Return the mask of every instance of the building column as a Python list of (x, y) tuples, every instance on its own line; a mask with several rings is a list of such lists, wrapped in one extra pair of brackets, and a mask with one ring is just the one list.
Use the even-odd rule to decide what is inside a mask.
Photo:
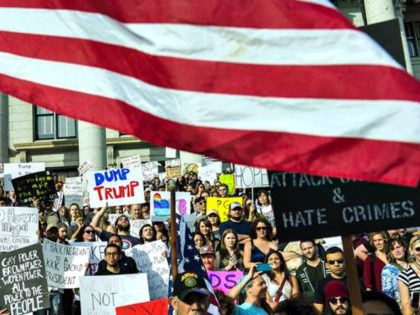
[(79, 155), (79, 164), (83, 163), (84, 161), (89, 160), (93, 165), (93, 170), (101, 170), (106, 169), (107, 165), (106, 154), (106, 137), (105, 128), (89, 123), (82, 121), (78, 121), (78, 133)]
[(0, 136), (1, 134), (0, 143), (0, 163), (8, 163), (9, 161), (9, 105), (9, 99), (8, 95), (4, 94), (0, 94)]
[(406, 64), (406, 69), (408, 73), (413, 74), (413, 71), (411, 61), (409, 54), (405, 31), (404, 26), (403, 17), (404, 5), (401, 0), (396, 0), (396, 8), (393, 0), (364, 0), (365, 10), (366, 14), (367, 24), (373, 24), (383, 22), (394, 19), (398, 19), (402, 43), (405, 62)]

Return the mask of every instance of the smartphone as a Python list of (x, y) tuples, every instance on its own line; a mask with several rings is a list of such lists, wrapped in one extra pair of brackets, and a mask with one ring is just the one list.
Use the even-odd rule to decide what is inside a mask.
[(272, 270), (272, 268), (270, 264), (262, 263), (261, 264), (257, 264), (256, 266), (256, 270), (259, 271), (267, 272)]
[(417, 310), (419, 308), (420, 292), (412, 292), (411, 295), (411, 305), (413, 309)]

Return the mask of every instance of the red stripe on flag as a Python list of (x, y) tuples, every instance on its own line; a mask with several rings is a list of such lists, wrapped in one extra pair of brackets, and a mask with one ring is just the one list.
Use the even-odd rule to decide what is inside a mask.
[(51, 87), (0, 75), (0, 84), (3, 92), (36, 104), (40, 104), (56, 112), (129, 133), (158, 145), (162, 145), (204, 154), (221, 159), (270, 169), (306, 173), (325, 176), (354, 178), (362, 180), (385, 182), (415, 187), (419, 181), (420, 157), (419, 145), (414, 144), (346, 138), (323, 137), (284, 133), (234, 130), (198, 127), (176, 123), (148, 114), (116, 100)]
[[(291, 66), (255, 65), (193, 60), (169, 57), (154, 56), (131, 49), (113, 45), (78, 39), (4, 32), (0, 32), (1, 37), (0, 46), (0, 51), (6, 52), (22, 56), (46, 60), (58, 61), (101, 68), (136, 78), (140, 80), (159, 87), (182, 90), (215, 93), (247, 95), (269, 97), (353, 99), (375, 100), (373, 99), (420, 101), (420, 94), (417, 81), (406, 73), (401, 70), (391, 67), (368, 65), (318, 66)], [(336, 82), (346, 82), (338, 86)], [(370, 78), (362, 81), (361, 78)]]
[(305, 29), (311, 28), (320, 29), (354, 29), (353, 25), (334, 9), (311, 3), (292, 0), (279, 0), (275, 1), (259, 0), (214, 0), (197, 1), (185, 0), (166, 0), (162, 1), (154, 0), (70, 0), (27, 0), (23, 1), (11, 0), (0, 0), (0, 7), (23, 8), (62, 9), (104, 14), (125, 23), (176, 23), (219, 26), (229, 26), (259, 28), (282, 28)]

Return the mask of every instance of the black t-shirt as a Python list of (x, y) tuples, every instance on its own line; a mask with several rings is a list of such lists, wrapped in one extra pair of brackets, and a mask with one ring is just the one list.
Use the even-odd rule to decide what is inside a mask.
[[(134, 259), (130, 257), (127, 257), (123, 252), (122, 254), (122, 258), (119, 262), (119, 267), (123, 275), (124, 274), (129, 274), (138, 273), (139, 271), (137, 267), (136, 263)], [(98, 272), (103, 270), (106, 269), (107, 265), (105, 260), (101, 260), (98, 265)]]
[(314, 288), (315, 288), (316, 285), (318, 281), (324, 278), (324, 274), (323, 265), (321, 262), (315, 267), (313, 267), (307, 264), (306, 265), (307, 275), (308, 273), (309, 280)]
[(112, 275), (116, 275), (125, 274), (121, 269), (120, 272), (116, 273), (111, 272), (107, 269), (106, 268), (104, 269), (98, 269), (98, 271), (93, 275), (95, 276)]

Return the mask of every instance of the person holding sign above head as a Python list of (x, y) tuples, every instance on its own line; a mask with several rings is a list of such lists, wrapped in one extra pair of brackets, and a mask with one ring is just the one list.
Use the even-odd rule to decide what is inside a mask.
[[(123, 242), (122, 250), (125, 250), (134, 246), (140, 244), (140, 239), (136, 237), (130, 236), (130, 223), (129, 218), (125, 215), (121, 215), (116, 219), (115, 226), (117, 233), (121, 238)], [(113, 234), (109, 232), (103, 230), (99, 227), (99, 223), (102, 217), (107, 209), (106, 205), (100, 209), (93, 218), (91, 223), (99, 235), (100, 240), (108, 241)]]
[(333, 246), (326, 251), (326, 256), (327, 268), (331, 271), (330, 275), (323, 279), (317, 282), (315, 291), (314, 304), (315, 307), (322, 315), (325, 309), (325, 314), (329, 314), (328, 309), (328, 301), (325, 294), (325, 288), (328, 283), (335, 280), (341, 281), (346, 286), (346, 270), (344, 262), (344, 254), (341, 248)]
[(248, 241), (251, 230), (251, 224), (243, 219), (243, 208), (239, 202), (232, 202), (229, 206), (229, 220), (221, 224), (219, 229), (219, 233), (223, 235), (224, 231), (228, 229), (232, 229), (237, 233), (240, 244), (244, 244), (247, 239)]
[(197, 274), (192, 272), (183, 272), (176, 276), (173, 283), (173, 291), (174, 297), (170, 298), (169, 301), (177, 315), (206, 315), (210, 304), (210, 294), (205, 283), (204, 279)]

